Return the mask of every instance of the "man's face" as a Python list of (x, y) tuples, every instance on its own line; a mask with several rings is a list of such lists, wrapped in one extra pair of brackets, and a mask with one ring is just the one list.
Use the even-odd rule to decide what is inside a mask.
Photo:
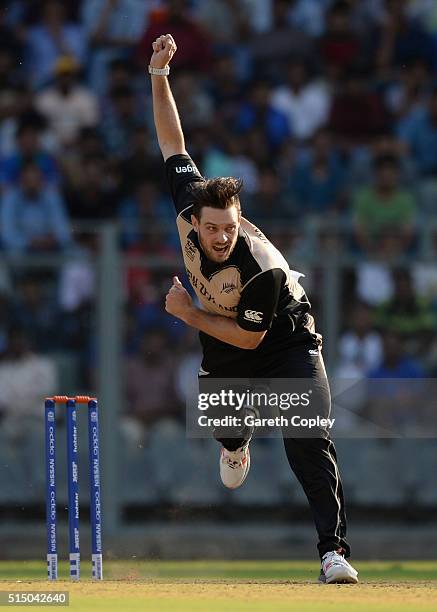
[(207, 206), (202, 208), (200, 221), (193, 214), (191, 218), (194, 228), (198, 235), (199, 241), (204, 252), (208, 259), (217, 263), (224, 263), (230, 256), (236, 244), (240, 222), (240, 213), (236, 206), (232, 206), (226, 209), (219, 209)]
[(75, 83), (76, 79), (76, 72), (67, 72), (67, 71), (58, 75), (56, 82), (60, 90), (63, 91), (69, 92)]
[(399, 170), (395, 165), (387, 164), (380, 167), (377, 172), (377, 182), (380, 188), (387, 189), (393, 189), (397, 187), (399, 182)]
[(267, 85), (263, 83), (259, 83), (261, 84), (256, 85), (253, 90), (251, 94), (251, 100), (253, 105), (257, 108), (265, 109), (269, 105), (270, 99), (270, 91)]
[(42, 178), (40, 170), (37, 166), (30, 166), (24, 170), (21, 176), (21, 185), (24, 192), (30, 196), (34, 196), (38, 194), (42, 187)]
[(18, 137), (18, 147), (21, 153), (25, 156), (29, 156), (35, 154), (39, 146), (39, 134), (37, 130), (31, 127), (27, 127), (29, 128), (23, 130)]
[(288, 80), (291, 87), (295, 88), (299, 88), (303, 86), (307, 79), (307, 70), (305, 64), (302, 62), (296, 62), (291, 63), (288, 69)]

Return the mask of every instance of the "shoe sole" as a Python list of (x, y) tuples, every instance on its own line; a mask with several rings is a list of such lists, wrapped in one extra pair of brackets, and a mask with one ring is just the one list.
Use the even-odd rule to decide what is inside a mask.
[[(225, 484), (222, 479), (222, 481), (223, 485), (227, 488), (233, 490), (239, 488), (244, 482), (249, 472), (250, 468), (250, 451), (248, 448), (246, 470), (242, 479), (237, 485), (233, 486), (229, 486)], [(221, 461), (221, 457), (220, 455), (220, 459)]]
[[(345, 574), (334, 577), (330, 579), (325, 578), (324, 583), (327, 584), (354, 584), (358, 583), (358, 580), (357, 575), (355, 575), (351, 573), (345, 573)], [(321, 581), (319, 577), (319, 581), (322, 582), (322, 579)]]

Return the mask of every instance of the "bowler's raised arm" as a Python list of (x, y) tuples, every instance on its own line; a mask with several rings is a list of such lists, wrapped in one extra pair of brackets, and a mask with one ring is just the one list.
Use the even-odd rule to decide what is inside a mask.
[(167, 77), (169, 70), (169, 64), (177, 48), (174, 39), (170, 34), (160, 36), (152, 45), (153, 54), (150, 60), (149, 71), (151, 75), (154, 121), (159, 144), (164, 160), (166, 160), (173, 155), (186, 153), (184, 137), (175, 101), (173, 97)]

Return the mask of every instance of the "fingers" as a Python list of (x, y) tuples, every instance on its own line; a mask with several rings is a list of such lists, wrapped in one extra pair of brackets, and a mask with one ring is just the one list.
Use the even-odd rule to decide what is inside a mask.
[(172, 48), (176, 49), (176, 44), (171, 34), (167, 34), (159, 37), (161, 42), (162, 49), (170, 50)]
[(177, 287), (183, 287), (183, 286), (179, 279), (177, 275), (176, 274), (173, 278), (173, 285)]
[(178, 286), (173, 285), (169, 290), (167, 295), (177, 294), (184, 293), (185, 291), (185, 290), (181, 285), (180, 287)]
[(153, 51), (157, 53), (161, 51), (165, 50), (172, 54), (176, 51), (177, 47), (175, 42), (171, 34), (165, 34), (167, 35), (162, 35), (157, 38), (152, 44)]
[(162, 39), (163, 39), (163, 36), (159, 36), (152, 44), (152, 47), (154, 52), (158, 53), (164, 49), (165, 44)]
[(165, 49), (166, 49), (167, 46), (171, 44), (167, 37), (171, 35), (160, 35), (152, 45), (155, 52), (159, 52)]
[(175, 51), (177, 48), (177, 46), (174, 39), (171, 34), (166, 34), (165, 36), (166, 42), (166, 46), (172, 47), (171, 48)]

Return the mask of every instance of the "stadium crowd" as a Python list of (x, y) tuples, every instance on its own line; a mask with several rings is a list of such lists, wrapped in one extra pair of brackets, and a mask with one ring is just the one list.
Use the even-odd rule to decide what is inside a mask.
[[(232, 175), (244, 178), (243, 213), (268, 233), (287, 254), (291, 268), (310, 255), (334, 251), (354, 262), (343, 271), (342, 324), (336, 367), (339, 376), (418, 378), (437, 372), (437, 345), (433, 340), (437, 310), (437, 271), (420, 256), (433, 251), (436, 234), (437, 168), (437, 3), (432, 0), (80, 0), (7, 0), (0, 7), (0, 284), (0, 379), (3, 387), (29, 384), (29, 414), (41, 411), (36, 399), (56, 388), (56, 370), (50, 371), (50, 355), (67, 351), (79, 357), (79, 385), (92, 388), (96, 362), (94, 322), (95, 273), (85, 258), (99, 248), (92, 228), (108, 219), (120, 225), (120, 246), (128, 256), (159, 256), (170, 265), (180, 259), (171, 206), (153, 127), (147, 66), (153, 38), (170, 31), (179, 45), (170, 76), (192, 157), (205, 176)], [(187, 389), (188, 373), (195, 373), (198, 354), (194, 337), (163, 312), (163, 300), (171, 273), (133, 263), (126, 272), (125, 362), (127, 426), (134, 436), (139, 424), (146, 428), (163, 415), (180, 415)], [(8, 263), (21, 255), (72, 254), (56, 278), (47, 269), (11, 268)], [(28, 374), (15, 381), (7, 373), (19, 363)], [(315, 282), (307, 288), (318, 312), (320, 296)], [(145, 380), (155, 390), (152, 398), (144, 388)], [(317, 226), (315, 238), (307, 228)], [(42, 385), (35, 395), (35, 379)]]

